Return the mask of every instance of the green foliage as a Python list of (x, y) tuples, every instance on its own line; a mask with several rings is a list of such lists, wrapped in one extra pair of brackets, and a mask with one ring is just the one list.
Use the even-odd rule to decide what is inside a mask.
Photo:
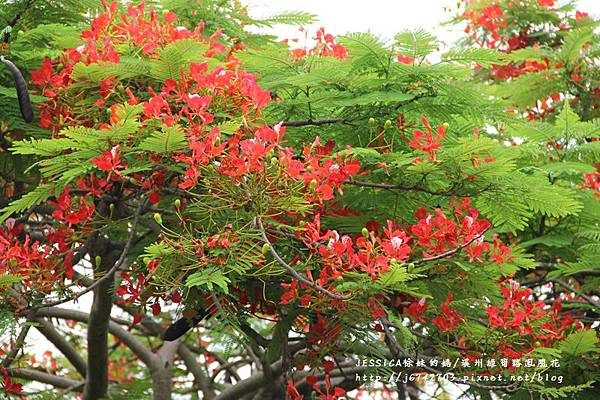
[(596, 332), (592, 329), (578, 331), (570, 335), (560, 343), (559, 348), (562, 352), (564, 354), (574, 357), (580, 356), (583, 354), (592, 352), (599, 353), (600, 349), (598, 345), (598, 339), (596, 336)]
[(166, 127), (161, 127), (161, 131), (153, 133), (152, 135), (141, 142), (139, 146), (139, 149), (153, 152), (161, 154), (167, 154), (181, 150), (187, 146), (183, 130), (178, 126), (170, 127)]

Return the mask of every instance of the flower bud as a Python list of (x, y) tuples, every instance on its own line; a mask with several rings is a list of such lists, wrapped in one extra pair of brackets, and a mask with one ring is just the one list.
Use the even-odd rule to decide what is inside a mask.
[(155, 221), (160, 225), (162, 225), (163, 224), (162, 217), (160, 213), (154, 213), (154, 217), (153, 215)]
[(309, 188), (312, 192), (316, 187), (317, 183), (317, 180), (316, 179), (313, 179), (310, 181)]
[(447, 129), (449, 128), (449, 124), (446, 122), (445, 122), (441, 125), (445, 128), (443, 129)]
[(386, 120), (384, 124), (384, 128), (387, 129), (388, 129), (392, 126), (392, 122), (390, 120)]
[(277, 166), (278, 162), (278, 159), (276, 157), (272, 157), (270, 161), (272, 167), (273, 165), (273, 167)]
[(267, 255), (270, 251), (270, 245), (268, 243), (264, 243), (262, 247), (262, 251), (263, 255)]
[(95, 263), (96, 267), (100, 267), (102, 260), (101, 256), (97, 255), (95, 258)]
[(174, 205), (176, 209), (180, 209), (181, 205), (181, 201), (180, 199), (176, 199), (174, 202)]
[(370, 126), (374, 127), (376, 125), (376, 121), (372, 116), (368, 121)]
[(114, 203), (110, 203), (109, 206), (109, 211), (111, 216), (113, 215), (115, 208), (115, 207)]
[(313, 171), (313, 167), (310, 165), (306, 167), (306, 171), (309, 172), (309, 173)]
[(365, 227), (363, 227), (362, 230), (362, 234), (365, 239), (368, 239), (369, 237), (369, 232), (367, 228)]

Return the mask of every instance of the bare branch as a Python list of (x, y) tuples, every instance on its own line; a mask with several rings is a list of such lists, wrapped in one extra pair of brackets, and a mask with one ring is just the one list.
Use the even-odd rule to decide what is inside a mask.
[(3, 368), (8, 368), (12, 363), (23, 346), (31, 326), (30, 322), (33, 317), (33, 313), (29, 313), (25, 322), (24, 326), (23, 326), (10, 351), (3, 360), (0, 366)]
[[(146, 347), (131, 333), (125, 330), (118, 324), (110, 320), (109, 325), (109, 329), (110, 333), (117, 337), (133, 351), (141, 360), (145, 364), (150, 367), (154, 366), (156, 362), (156, 356), (150, 349)], [(43, 308), (37, 311), (38, 316), (73, 320), (84, 323), (88, 323), (90, 316), (90, 314), (81, 311), (55, 307), (50, 307), (48, 308)]]
[(351, 120), (343, 118), (332, 118), (330, 119), (320, 119), (314, 120), (310, 119), (298, 121), (283, 121), (281, 125), (288, 127), (316, 126), (320, 126), (325, 125), (340, 123), (350, 122)]
[(269, 245), (270, 252), (277, 262), (289, 272), (294, 278), (312, 288), (334, 299), (339, 300), (346, 300), (350, 299), (353, 295), (339, 295), (328, 290), (311, 281), (296, 271), (293, 267), (286, 263), (276, 251), (274, 247), (267, 237), (265, 229), (261, 220), (258, 216), (256, 219), (256, 223), (260, 230), (264, 241)]
[(453, 249), (437, 255), (436, 256), (428, 257), (420, 259), (413, 261), (409, 261), (413, 264), (416, 265), (445, 258), (449, 257), (457, 253), (477, 240), (484, 236), (487, 231), (491, 228), (491, 226), (486, 228), (480, 233), (465, 243)]
[(427, 193), (433, 195), (449, 195), (453, 193), (456, 188), (457, 187), (453, 186), (449, 189), (445, 191), (435, 191), (421, 187), (398, 184), (393, 184), (381, 183), (362, 181), (350, 180), (346, 180), (345, 183), (346, 184), (363, 187), (377, 188), (382, 189), (390, 190), (413, 191)]
[(558, 283), (557, 284), (570, 291), (577, 294), (583, 298), (586, 302), (594, 306), (595, 307), (600, 307), (600, 302), (599, 302), (595, 300), (591, 297), (581, 292), (581, 291), (570, 285), (566, 282), (562, 280), (558, 279), (553, 279), (555, 280), (551, 280), (551, 282)]
[(79, 381), (54, 375), (33, 369), (24, 368), (8, 369), (8, 371), (10, 376), (30, 381), (35, 381), (51, 385), (56, 388), (67, 389), (72, 389), (83, 385), (83, 381)]
[(49, 321), (44, 318), (37, 318), (36, 321), (37, 322), (36, 329), (40, 331), (66, 358), (81, 375), (83, 377), (85, 377), (87, 372), (86, 361), (80, 356), (78, 352), (55, 328)]

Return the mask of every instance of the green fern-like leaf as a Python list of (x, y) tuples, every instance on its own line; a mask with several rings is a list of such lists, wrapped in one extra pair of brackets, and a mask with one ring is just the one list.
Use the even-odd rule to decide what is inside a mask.
[(428, 55), (433, 51), (438, 48), (439, 44), (436, 37), (421, 28), (413, 31), (405, 31), (395, 36), (395, 45), (398, 51), (405, 56), (409, 56), (415, 59), (426, 57)]
[(12, 215), (26, 210), (45, 201), (50, 197), (51, 197), (57, 188), (55, 184), (43, 184), (19, 198), (19, 199), (13, 201), (7, 206), (0, 210), (0, 223), (3, 222)]
[(155, 132), (149, 137), (145, 139), (140, 143), (139, 147), (141, 150), (150, 151), (161, 154), (167, 154), (184, 149), (186, 146), (186, 141), (183, 129), (179, 126), (168, 127), (164, 126), (160, 132)]

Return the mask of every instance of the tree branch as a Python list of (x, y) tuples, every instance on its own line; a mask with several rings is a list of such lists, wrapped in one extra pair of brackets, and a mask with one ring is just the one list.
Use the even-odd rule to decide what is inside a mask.
[(445, 191), (434, 191), (424, 188), (416, 186), (411, 186), (399, 184), (393, 184), (370, 182), (366, 181), (346, 180), (345, 183), (346, 184), (363, 187), (376, 188), (390, 190), (413, 191), (427, 193), (433, 195), (451, 195), (456, 188), (457, 187), (453, 186), (449, 189)]
[(264, 241), (269, 245), (269, 249), (272, 255), (279, 264), (291, 274), (294, 278), (312, 288), (334, 299), (339, 300), (346, 300), (350, 299), (353, 295), (339, 295), (328, 290), (309, 280), (301, 274), (297, 272), (294, 268), (285, 262), (276, 251), (274, 247), (267, 237), (265, 229), (261, 220), (258, 216), (255, 219), (257, 225), (261, 232)]
[(330, 119), (319, 119), (315, 120), (311, 119), (296, 121), (283, 121), (281, 125), (288, 127), (293, 127), (314, 126), (319, 126), (333, 124), (338, 123), (349, 122), (353, 121), (351, 119), (343, 118), (332, 118)]
[(45, 372), (27, 368), (8, 369), (9, 376), (30, 381), (35, 381), (51, 385), (56, 388), (69, 389), (83, 385), (83, 381), (79, 381), (46, 373)]
[(21, 330), (10, 351), (3, 360), (0, 366), (3, 368), (8, 368), (12, 363), (23, 346), (31, 326), (30, 322), (33, 317), (33, 313), (29, 313), (26, 320), (24, 325)]
[(550, 281), (556, 283), (566, 289), (581, 296), (586, 302), (594, 306), (595, 307), (600, 307), (600, 302), (599, 302), (595, 300), (591, 297), (583, 293), (579, 290), (565, 282), (559, 279), (555, 279)]
[(36, 329), (46, 337), (67, 359), (80, 374), (81, 376), (85, 378), (87, 372), (86, 361), (81, 357), (76, 349), (59, 333), (49, 321), (44, 318), (37, 318), (36, 321), (37, 322)]
[[(150, 367), (156, 364), (156, 356), (150, 349), (146, 347), (131, 333), (122, 328), (117, 322), (109, 321), (109, 329), (110, 333), (117, 337), (133, 351), (140, 359), (145, 364)], [(84, 323), (89, 323), (90, 314), (81, 311), (55, 307), (50, 308), (43, 308), (37, 311), (37, 315), (45, 317), (73, 320)]]
[(416, 265), (445, 258), (449, 257), (457, 253), (477, 240), (485, 235), (485, 234), (492, 226), (486, 228), (480, 233), (476, 236), (465, 243), (453, 249), (440, 254), (435, 256), (420, 259), (413, 261), (409, 262)]

